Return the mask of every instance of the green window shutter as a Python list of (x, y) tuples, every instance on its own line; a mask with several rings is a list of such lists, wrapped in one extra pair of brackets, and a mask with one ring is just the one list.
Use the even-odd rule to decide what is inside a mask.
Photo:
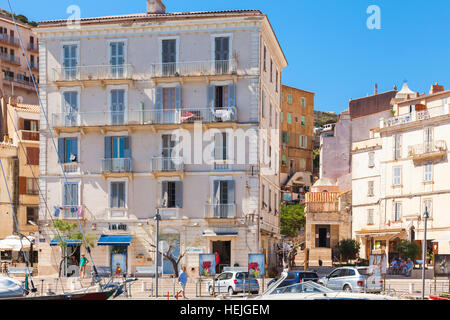
[(301, 121), (302, 126), (305, 126), (306, 124), (306, 120), (305, 116), (302, 116)]
[(286, 165), (287, 163), (286, 155), (282, 155), (282, 165)]
[(280, 122), (283, 123), (283, 112), (281, 112), (280, 118)]
[(287, 120), (288, 124), (291, 124), (292, 122), (292, 115), (293, 114), (289, 113), (288, 114)]

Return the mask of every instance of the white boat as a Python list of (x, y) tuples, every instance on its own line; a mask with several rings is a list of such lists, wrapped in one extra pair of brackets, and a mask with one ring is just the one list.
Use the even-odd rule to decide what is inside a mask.
[(332, 290), (314, 282), (309, 281), (283, 287), (279, 287), (279, 286), (287, 276), (287, 272), (285, 270), (280, 278), (274, 283), (259, 297), (254, 300), (396, 300), (389, 296), (373, 294), (357, 293), (353, 293), (337, 291)]
[(15, 279), (7, 277), (0, 277), (0, 298), (10, 298), (23, 297), (24, 293), (23, 284), (19, 281)]

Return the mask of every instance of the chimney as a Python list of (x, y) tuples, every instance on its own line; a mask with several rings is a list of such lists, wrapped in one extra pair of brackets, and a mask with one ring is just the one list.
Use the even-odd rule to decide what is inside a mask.
[(431, 88), (429, 94), (432, 94), (444, 91), (444, 86), (438, 85), (437, 81), (436, 84), (431, 86)]
[(379, 94), (378, 93), (378, 85), (379, 84), (375, 83), (375, 95)]
[(162, 1), (163, 0), (147, 0), (147, 13), (150, 14), (164, 14), (166, 10), (166, 8)]

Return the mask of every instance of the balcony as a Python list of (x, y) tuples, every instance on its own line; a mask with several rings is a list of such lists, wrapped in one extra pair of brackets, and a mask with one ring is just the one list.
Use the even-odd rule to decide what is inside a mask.
[(84, 207), (82, 206), (64, 206), (60, 208), (60, 219), (67, 220), (75, 220), (79, 218), (84, 220)]
[(101, 160), (101, 170), (102, 174), (106, 177), (131, 177), (132, 169), (132, 160), (128, 158), (115, 158), (111, 159), (105, 159)]
[(225, 108), (213, 110), (205, 108), (201, 109), (197, 108), (186, 108), (178, 110), (148, 110), (135, 108), (125, 111), (108, 111), (90, 112), (68, 113), (56, 113), (52, 114), (52, 126), (59, 131), (64, 128), (92, 127), (99, 128), (107, 126), (113, 127), (138, 125), (175, 125), (192, 124), (198, 121), (205, 123), (229, 123), (237, 121), (237, 112), (236, 108)]
[(450, 114), (449, 113), (449, 104), (438, 107), (430, 108), (425, 110), (413, 112), (400, 116), (387, 119), (380, 119), (380, 128), (387, 128), (403, 124), (411, 123), (421, 121), (427, 120), (432, 118)]
[(35, 131), (20, 130), (19, 133), (19, 139), (22, 141), (28, 141), (39, 142), (40, 140), (40, 136), (39, 132)]
[(20, 45), (19, 39), (14, 37), (12, 37), (6, 34), (0, 34), (0, 42), (6, 44), (11, 45), (17, 47), (21, 46)]
[(133, 84), (132, 78), (134, 71), (134, 67), (131, 65), (95, 65), (91, 66), (66, 67), (53, 69), (53, 81), (56, 82), (57, 86), (71, 86), (74, 84), (78, 84), (89, 85), (89, 84), (106, 86), (108, 84)]
[(226, 75), (237, 74), (237, 62), (233, 59), (230, 60), (219, 60), (199, 61), (179, 62), (152, 64), (151, 74), (153, 78), (185, 77)]
[(33, 71), (39, 71), (39, 66), (33, 63), (31, 63), (30, 66)]
[(172, 158), (156, 157), (151, 160), (151, 172), (155, 178), (162, 176), (171, 176), (178, 175), (183, 176), (184, 172), (184, 162), (182, 158)]
[(3, 62), (15, 65), (19, 65), (20, 67), (20, 58), (13, 55), (7, 54), (1, 54), (1, 58)]
[(30, 42), (28, 45), (27, 49), (30, 51), (38, 52), (39, 50), (38, 44), (35, 44)]
[(409, 146), (408, 151), (408, 155), (412, 158), (414, 162), (421, 162), (438, 161), (443, 158), (447, 155), (447, 150), (446, 141), (442, 140), (438, 140), (430, 143), (424, 143), (412, 146)]
[(233, 204), (205, 204), (205, 210), (204, 215), (205, 219), (231, 219), (236, 218), (236, 206), (233, 202)]
[(62, 164), (64, 172), (67, 173), (75, 173), (79, 172), (79, 163), (77, 162), (72, 162), (70, 163), (66, 163)]

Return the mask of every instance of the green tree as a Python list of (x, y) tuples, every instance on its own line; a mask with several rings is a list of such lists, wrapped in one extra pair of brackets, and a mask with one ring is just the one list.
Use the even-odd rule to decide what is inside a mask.
[(416, 258), (422, 254), (422, 250), (420, 246), (415, 242), (413, 241), (403, 240), (398, 244), (397, 249), (401, 258), (405, 259), (410, 258), (414, 262)]
[(340, 255), (341, 261), (343, 260), (348, 262), (350, 259), (354, 259), (356, 258), (356, 254), (358, 253), (360, 248), (360, 244), (356, 241), (352, 239), (343, 239), (336, 245), (336, 249), (339, 251)]
[(298, 230), (305, 225), (306, 218), (304, 209), (306, 208), (303, 205), (298, 204), (294, 205), (282, 205), (281, 208), (280, 213), (281, 234), (290, 237), (294, 237), (298, 235)]

